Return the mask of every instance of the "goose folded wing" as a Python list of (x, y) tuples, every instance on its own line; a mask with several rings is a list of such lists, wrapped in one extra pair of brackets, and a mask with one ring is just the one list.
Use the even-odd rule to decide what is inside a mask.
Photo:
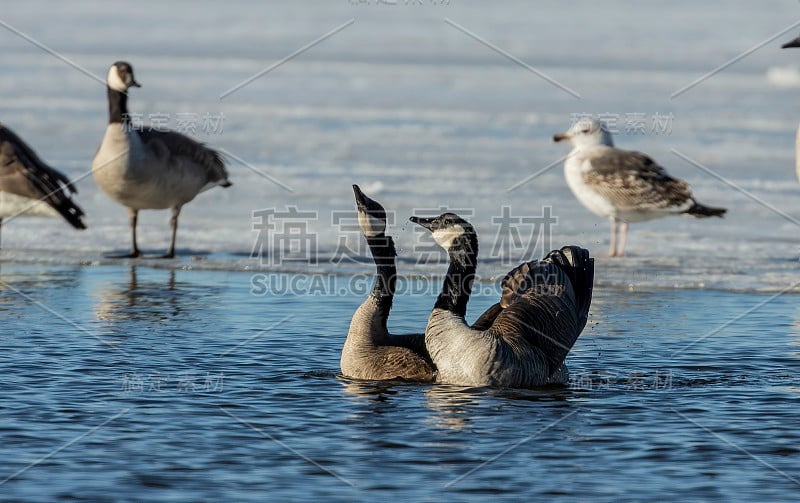
[(387, 348), (380, 357), (378, 368), (382, 370), (379, 379), (384, 380), (390, 380), (399, 379), (417, 382), (432, 382), (435, 377), (435, 370), (434, 366), (419, 355), (406, 348), (398, 347)]
[(0, 183), (4, 191), (32, 199), (44, 201), (56, 209), (69, 200), (69, 192), (77, 193), (76, 189), (65, 176), (42, 161), (29, 146), (8, 128), (0, 127)]
[(227, 172), (221, 154), (217, 151), (208, 147), (204, 144), (175, 131), (149, 130), (138, 131), (139, 136), (145, 145), (151, 149), (157, 157), (163, 158), (171, 161), (180, 158), (188, 159), (194, 163), (203, 167), (206, 171), (209, 181), (227, 180)]
[(419, 334), (394, 334), (390, 335), (389, 344), (406, 348), (421, 356), (429, 362), (431, 361), (425, 342), (425, 333)]

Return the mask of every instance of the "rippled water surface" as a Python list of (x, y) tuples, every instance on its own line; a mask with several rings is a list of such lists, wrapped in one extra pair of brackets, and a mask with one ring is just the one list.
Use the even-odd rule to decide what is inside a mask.
[[(362, 299), (355, 296), (251, 296), (249, 273), (159, 269), (129, 265), (86, 267), (11, 264), (2, 264), (0, 372), (4, 376), (0, 426), (3, 500), (235, 500), (242, 501), (332, 499), (456, 499), (460, 500), (554, 498), (645, 500), (655, 495), (676, 499), (730, 500), (752, 498), (791, 500), (798, 494), (800, 317), (795, 294), (774, 295), (703, 291), (659, 291), (597, 290), (589, 324), (568, 358), (571, 385), (541, 390), (499, 390), (352, 381), (338, 377), (338, 357), (351, 314)], [(389, 326), (398, 331), (421, 330), (433, 299), (430, 295), (398, 297)], [(489, 295), (473, 298), (469, 318), (491, 304)]]

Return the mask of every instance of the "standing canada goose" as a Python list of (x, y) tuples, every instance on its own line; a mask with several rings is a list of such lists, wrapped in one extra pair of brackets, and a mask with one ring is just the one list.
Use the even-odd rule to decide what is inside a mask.
[(644, 221), (674, 214), (683, 214), (701, 218), (714, 216), (722, 217), (727, 210), (703, 205), (696, 201), (687, 182), (669, 176), (663, 167), (641, 152), (615, 149), (611, 135), (599, 121), (588, 119), (580, 119), (565, 133), (557, 134), (552, 138), (557, 142), (568, 140), (574, 147), (565, 161), (565, 175), (567, 183), (575, 196), (587, 209), (600, 216), (608, 218), (611, 224), (610, 256), (623, 256), (629, 223)]
[(70, 195), (78, 193), (76, 188), (63, 174), (43, 162), (27, 144), (11, 130), (0, 124), (0, 231), (4, 217), (29, 216), (61, 216), (76, 229), (86, 229), (83, 219), (84, 213), (72, 200)]
[(393, 239), (385, 234), (386, 224), (386, 212), (380, 204), (364, 195), (357, 185), (353, 186), (357, 206), (359, 226), (370, 248), (377, 270), (375, 285), (368, 297), (354, 313), (342, 351), (340, 364), (343, 375), (352, 378), (370, 380), (388, 380), (399, 379), (421, 382), (433, 382), (436, 371), (425, 349), (424, 334), (394, 335), (390, 334), (387, 327), (387, 319), (392, 306), (396, 281), (395, 248)]
[[(799, 126), (796, 135), (796, 175), (800, 181), (800, 128)], [(786, 43), (782, 45), (782, 48), (800, 48), (800, 36), (791, 41)]]
[(127, 89), (141, 86), (135, 81), (131, 65), (125, 62), (116, 62), (110, 67), (107, 79), (107, 90), (109, 106), (109, 123), (102, 141), (92, 163), (93, 176), (100, 188), (115, 201), (127, 207), (129, 213), (132, 236), (132, 248), (130, 253), (119, 257), (140, 257), (141, 253), (137, 245), (136, 230), (138, 211), (144, 209), (171, 209), (171, 244), (164, 258), (174, 258), (178, 218), (183, 205), (193, 200), (199, 193), (216, 186), (227, 187), (231, 186), (222, 158), (218, 152), (177, 132), (142, 128), (133, 128), (130, 124), (127, 105)]
[(442, 288), (426, 327), (425, 342), (432, 360), (438, 370), (438, 380), (443, 383), (470, 386), (523, 387), (541, 386), (553, 381), (553, 376), (563, 371), (563, 362), (587, 322), (592, 293), (594, 264), (587, 250), (573, 246), (550, 252), (543, 260), (522, 264), (507, 274), (501, 305), (505, 307), (487, 327), (480, 330), (467, 326), (464, 318), (477, 266), (478, 242), (473, 226), (454, 213), (446, 213), (434, 218), (410, 217), (412, 221), (431, 231), (434, 239), (448, 254), (450, 263)]

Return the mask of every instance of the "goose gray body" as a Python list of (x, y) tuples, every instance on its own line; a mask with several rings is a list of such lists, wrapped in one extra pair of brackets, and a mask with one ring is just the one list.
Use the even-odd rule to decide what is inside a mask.
[(47, 164), (17, 135), (5, 126), (0, 125), (0, 226), (4, 217), (29, 216), (62, 217), (76, 229), (86, 229), (83, 221), (84, 213), (72, 200), (71, 195), (77, 193), (73, 184), (61, 173)]
[[(464, 319), (477, 257), (477, 239), (470, 225), (455, 215), (446, 214), (434, 219), (412, 219), (434, 232), (434, 239), (450, 254), (450, 264), (442, 291), (429, 318), (425, 334), (425, 343), (432, 360), (438, 369), (438, 382), (469, 386), (517, 387), (533, 387), (555, 382), (566, 380), (565, 358), (586, 324), (591, 298), (594, 267), (588, 251), (577, 247), (567, 247), (552, 252), (542, 261), (521, 264), (507, 275), (499, 314), (485, 326), (468, 327)], [(436, 233), (449, 224), (452, 236)]]
[(553, 136), (555, 141), (571, 141), (573, 148), (565, 162), (564, 168), (567, 184), (577, 199), (588, 209), (598, 215), (609, 219), (612, 229), (609, 255), (618, 256), (623, 255), (628, 224), (655, 219), (669, 215), (683, 214), (698, 217), (723, 216), (727, 209), (705, 206), (696, 201), (687, 182), (671, 177), (664, 168), (643, 153), (615, 148), (611, 135), (600, 122), (588, 119), (577, 121), (567, 132)]
[(354, 185), (360, 228), (367, 241), (377, 269), (375, 286), (365, 301), (361, 304), (352, 317), (348, 334), (341, 352), (340, 365), (343, 376), (357, 379), (372, 380), (404, 380), (422, 382), (434, 382), (436, 371), (425, 348), (424, 334), (393, 335), (388, 332), (387, 322), (393, 301), (396, 280), (395, 249), (392, 238), (385, 235), (386, 215), (384, 208), (377, 202), (365, 196), (358, 187)]
[(147, 209), (172, 209), (172, 242), (165, 257), (173, 257), (178, 216), (183, 205), (191, 201), (200, 193), (218, 185), (222, 187), (230, 186), (223, 160), (218, 152), (175, 131), (141, 130), (132, 127), (128, 120), (127, 105), (127, 92), (130, 87), (140, 87), (133, 77), (133, 71), (129, 64), (117, 61), (109, 70), (108, 85), (110, 119), (102, 141), (92, 163), (93, 177), (100, 188), (112, 199), (128, 208), (131, 220), (133, 246), (130, 256), (140, 256), (136, 240), (136, 222), (138, 210)]

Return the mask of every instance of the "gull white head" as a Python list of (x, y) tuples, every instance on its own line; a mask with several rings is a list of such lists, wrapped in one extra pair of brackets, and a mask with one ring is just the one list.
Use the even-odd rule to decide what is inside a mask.
[(107, 78), (107, 84), (110, 89), (124, 93), (131, 87), (142, 87), (135, 80), (133, 73), (132, 67), (128, 62), (118, 61), (111, 65)]
[(578, 148), (599, 145), (605, 145), (613, 148), (613, 139), (605, 124), (599, 121), (588, 118), (578, 120), (575, 124), (573, 124), (567, 132), (554, 135), (553, 140), (557, 142), (569, 140), (574, 147)]

